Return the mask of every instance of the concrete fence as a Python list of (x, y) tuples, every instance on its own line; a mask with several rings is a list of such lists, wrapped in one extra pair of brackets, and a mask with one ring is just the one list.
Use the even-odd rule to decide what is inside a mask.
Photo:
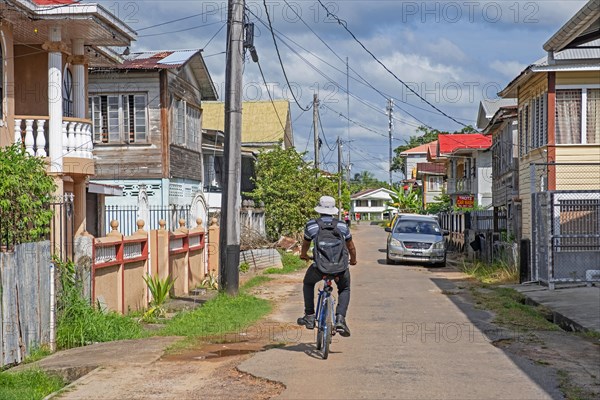
[(209, 239), (208, 246), (206, 234), (199, 218), (196, 222), (197, 226), (191, 229), (185, 228), (185, 220), (181, 219), (179, 228), (173, 232), (167, 231), (165, 221), (161, 221), (159, 229), (148, 232), (143, 229), (144, 221), (138, 220), (138, 230), (131, 236), (123, 236), (118, 229), (118, 221), (111, 221), (112, 230), (106, 237), (93, 239), (91, 248), (92, 252), (91, 297), (93, 302), (98, 303), (104, 308), (122, 313), (146, 308), (151, 298), (143, 277), (151, 275), (164, 279), (170, 276), (175, 282), (171, 295), (176, 297), (189, 294), (190, 290), (199, 286), (209, 271), (218, 271), (218, 250), (219, 228), (214, 219), (208, 229)]

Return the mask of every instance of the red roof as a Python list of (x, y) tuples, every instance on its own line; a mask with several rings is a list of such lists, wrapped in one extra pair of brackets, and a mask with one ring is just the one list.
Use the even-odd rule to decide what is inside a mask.
[(444, 134), (438, 136), (438, 142), (439, 154), (450, 154), (461, 149), (486, 149), (490, 147), (492, 143), (491, 137), (480, 134)]
[(428, 149), (430, 146), (434, 146), (433, 148), (435, 149), (437, 145), (437, 141), (433, 141), (433, 142), (428, 143), (409, 149), (402, 152), (401, 155), (414, 154), (427, 154)]

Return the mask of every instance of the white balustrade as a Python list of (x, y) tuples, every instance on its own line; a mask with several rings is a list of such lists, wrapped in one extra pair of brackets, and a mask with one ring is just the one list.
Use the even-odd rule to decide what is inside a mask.
[(68, 122), (63, 121), (62, 125), (63, 145), (63, 156), (67, 156), (68, 150), (69, 135), (68, 132)]
[(71, 122), (67, 122), (68, 126), (67, 150), (67, 157), (76, 157), (76, 152), (75, 154), (76, 148), (75, 126), (75, 123)]
[(35, 142), (36, 146), (36, 151), (35, 155), (41, 157), (45, 157), (47, 156), (45, 148), (46, 146), (46, 142), (44, 128), (46, 120), (42, 119), (37, 119), (37, 134)]
[[(47, 147), (52, 139), (48, 132), (49, 126), (48, 119), (29, 119), (22, 116), (19, 118), (15, 118), (14, 133), (14, 142), (23, 144), (27, 153), (34, 156), (44, 157), (48, 157)], [(67, 157), (84, 158), (93, 159), (93, 154), (92, 127), (90, 123), (79, 121), (68, 121), (63, 120), (62, 125), (63, 145), (63, 156)]]
[(25, 146), (25, 150), (28, 154), (32, 156), (36, 154), (35, 153), (34, 147), (35, 143), (33, 133), (33, 124), (34, 120), (28, 119), (27, 121), (26, 119), (25, 140), (24, 142)]
[(14, 138), (14, 140), (15, 144), (18, 144), (22, 143), (22, 132), (21, 125), (22, 119), (15, 119)]
[(85, 152), (83, 148), (83, 144), (84, 142), (82, 129), (83, 125), (82, 123), (70, 123), (75, 125), (76, 144), (75, 151), (75, 157), (82, 157)]

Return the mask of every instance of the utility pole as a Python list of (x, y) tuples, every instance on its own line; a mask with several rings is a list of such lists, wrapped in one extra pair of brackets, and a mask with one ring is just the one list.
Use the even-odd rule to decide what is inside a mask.
[(319, 107), (318, 95), (316, 92), (313, 96), (313, 120), (314, 142), (314, 166), (317, 176), (319, 176), (319, 142), (318, 119), (318, 105)]
[(220, 254), (219, 253), (220, 269), (219, 289), (231, 295), (237, 295), (239, 287), (240, 231), (240, 223), (239, 223), (241, 204), (240, 188), (241, 184), (241, 134), (242, 112), (242, 76), (244, 41), (244, 28), (243, 24), (244, 8), (244, 0), (228, 0), (228, 16), (225, 97), (225, 107), (224, 128), (225, 132), (223, 176), (224, 180), (221, 205)]
[(393, 161), (392, 155), (393, 121), (393, 99), (390, 98), (388, 101), (388, 108), (387, 106), (389, 124), (388, 122), (389, 140), (389, 183), (392, 187), (392, 159)]
[(338, 219), (342, 220), (341, 219), (342, 201), (342, 140), (341, 142), (339, 135), (337, 139), (338, 157), (338, 200), (339, 204), (338, 211)]

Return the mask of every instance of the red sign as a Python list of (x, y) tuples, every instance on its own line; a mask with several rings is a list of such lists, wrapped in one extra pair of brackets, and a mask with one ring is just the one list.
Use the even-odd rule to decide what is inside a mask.
[(456, 206), (459, 208), (473, 208), (474, 206), (474, 196), (472, 195), (458, 195), (456, 201)]

